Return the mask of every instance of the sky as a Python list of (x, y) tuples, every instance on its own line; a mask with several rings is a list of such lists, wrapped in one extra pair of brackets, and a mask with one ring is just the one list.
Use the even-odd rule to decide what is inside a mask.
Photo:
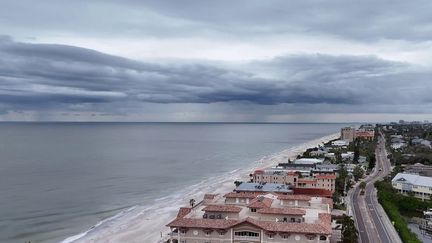
[(432, 1), (370, 1), (244, 0), (228, 1), (168, 0), (164, 1), (112, 0), (43, 0), (2, 0), (0, 4), (0, 121), (137, 121), (158, 122), (378, 122), (403, 120), (432, 120)]

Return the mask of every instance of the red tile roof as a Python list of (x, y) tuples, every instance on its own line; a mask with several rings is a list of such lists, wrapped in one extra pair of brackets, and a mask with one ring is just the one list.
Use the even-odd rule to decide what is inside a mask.
[(255, 170), (252, 174), (253, 175), (260, 174), (264, 173), (264, 170), (260, 169)]
[(278, 199), (283, 200), (291, 200), (306, 201), (310, 201), (311, 199), (311, 197), (306, 195), (296, 195), (290, 194), (292, 195), (278, 195)]
[(317, 223), (293, 223), (283, 222), (265, 221), (261, 221), (250, 218), (248, 218), (243, 222), (248, 222), (254, 225), (267, 231), (278, 232), (295, 233), (318, 234), (328, 234), (326, 235), (332, 234), (331, 224), (327, 222), (327, 216), (324, 216), (322, 222), (321, 220)]
[(257, 209), (263, 208), (270, 207), (273, 201), (272, 199), (265, 197), (258, 197), (254, 199), (248, 204), (249, 209), (250, 208), (259, 208)]
[(202, 228), (221, 229), (226, 229), (231, 227), (241, 221), (237, 220), (215, 219), (207, 219), (187, 218), (177, 218), (170, 222), (167, 226), (170, 227), (175, 227), (196, 228)]
[(231, 192), (224, 195), (225, 198), (248, 198), (252, 199), (258, 196), (258, 195), (262, 195), (265, 193), (261, 192)]
[(177, 218), (182, 218), (191, 212), (191, 208), (181, 207), (179, 210), (178, 215), (177, 213)]
[(219, 212), (228, 212), (239, 213), (242, 209), (242, 208), (230, 205), (210, 205), (203, 208), (202, 211)]
[(319, 213), (318, 215), (319, 221), (326, 225), (329, 225), (331, 229), (331, 214), (327, 213)]
[(305, 215), (306, 213), (306, 211), (301, 209), (291, 208), (262, 208), (257, 211), (258, 213), (267, 214), (274, 214), (291, 215)]
[(332, 192), (328, 190), (319, 188), (293, 188), (294, 195), (295, 194), (299, 194), (312, 196), (327, 197), (332, 197)]
[(199, 228), (221, 229), (228, 229), (237, 225), (244, 223), (248, 223), (264, 230), (274, 232), (294, 233), (317, 234), (324, 234), (328, 235), (332, 233), (331, 225), (329, 219), (331, 219), (330, 215), (328, 214), (323, 215), (319, 213), (319, 219), (318, 223), (296, 223), (284, 222), (264, 221), (256, 220), (251, 218), (247, 218), (243, 220), (235, 220), (213, 219), (204, 219), (186, 218), (176, 219), (171, 222), (166, 226), (171, 227)]

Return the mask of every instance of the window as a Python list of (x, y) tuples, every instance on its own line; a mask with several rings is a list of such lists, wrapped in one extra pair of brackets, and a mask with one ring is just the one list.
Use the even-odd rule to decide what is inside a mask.
[(255, 208), (251, 208), (250, 211), (252, 212), (256, 212), (258, 210)]
[(179, 242), (183, 243), (186, 243), (186, 240), (182, 240)]
[(210, 236), (211, 232), (207, 231), (205, 233), (206, 236)]
[(306, 235), (306, 238), (309, 240), (314, 240), (316, 237), (316, 235), (313, 235), (310, 234)]
[(323, 235), (321, 235), (319, 239), (322, 240), (327, 240), (327, 237)]
[(181, 229), (180, 232), (180, 234), (184, 235), (184, 233), (185, 235), (187, 231), (185, 229)]
[(241, 231), (239, 232), (235, 232), (235, 236), (251, 237), (259, 237), (259, 233), (252, 232), (248, 231)]

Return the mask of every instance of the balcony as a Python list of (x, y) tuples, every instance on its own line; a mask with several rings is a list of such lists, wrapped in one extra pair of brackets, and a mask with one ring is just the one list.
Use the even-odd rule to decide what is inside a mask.
[(245, 241), (256, 242), (260, 242), (260, 237), (258, 236), (259, 237), (245, 236), (234, 236), (234, 241), (243, 241), (241, 242)]

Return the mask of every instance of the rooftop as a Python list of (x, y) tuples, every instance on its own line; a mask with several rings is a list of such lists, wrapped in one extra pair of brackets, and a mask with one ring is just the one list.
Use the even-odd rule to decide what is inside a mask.
[(236, 191), (242, 191), (257, 192), (261, 191), (262, 192), (277, 192), (288, 193), (292, 193), (292, 191), (289, 186), (288, 186), (284, 184), (272, 183), (260, 183), (244, 182), (238, 186), (235, 190)]
[(392, 180), (392, 182), (404, 182), (419, 186), (430, 187), (432, 187), (432, 177), (422, 176), (412, 174), (404, 173), (398, 173)]
[[(252, 196), (252, 193), (227, 193), (225, 197), (216, 196), (211, 200), (206, 200), (192, 208), (181, 208), (176, 218), (166, 226), (176, 228), (201, 228), (211, 230), (218, 230), (223, 231), (239, 224), (249, 224), (267, 231), (283, 233), (331, 234), (331, 215), (329, 214), (332, 202), (331, 199), (301, 195), (280, 195), (271, 193), (263, 194), (255, 194), (255, 197), (246, 204), (236, 204), (231, 201), (228, 205), (224, 199), (234, 195)], [(282, 203), (281, 199), (288, 200), (302, 200), (309, 201), (309, 206), (305, 206), (300, 208), (294, 204), (289, 205)], [(293, 222), (280, 221), (284, 215), (291, 215), (302, 220)], [(250, 209), (259, 204), (260, 207), (255, 212)], [(218, 213), (216, 217), (209, 215), (212, 211)]]
[(202, 209), (202, 211), (215, 212), (233, 212), (238, 213), (243, 209), (241, 208), (236, 206), (230, 205), (208, 205)]

